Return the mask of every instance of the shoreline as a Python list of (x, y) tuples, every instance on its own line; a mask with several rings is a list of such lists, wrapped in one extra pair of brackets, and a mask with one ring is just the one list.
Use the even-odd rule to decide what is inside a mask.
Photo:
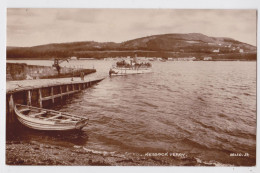
[(75, 145), (71, 148), (60, 146), (55, 145), (45, 144), (35, 141), (26, 142), (14, 141), (6, 141), (6, 165), (39, 165), (74, 166), (217, 166), (212, 163), (205, 163), (199, 162), (194, 158), (186, 157), (188, 158), (174, 157), (175, 156), (168, 157), (142, 156), (131, 153), (125, 153), (123, 154), (115, 152), (101, 152), (88, 149), (82, 146)]
[[(200, 59), (196, 60), (192, 60), (195, 61), (201, 61), (205, 62), (204, 61), (208, 62), (209, 61), (241, 61), (243, 62), (248, 61), (250, 62), (257, 61), (257, 59), (221, 59), (205, 60)], [(51, 61), (53, 60), (47, 58), (45, 59), (46, 58), (39, 59), (35, 58), (35, 59), (22, 58), (16, 59), (18, 58), (9, 58), (5, 61), (18, 61), (22, 60), (22, 61), (26, 60), (31, 61), (40, 61), (44, 60)], [(102, 61), (114, 61), (117, 59), (107, 60), (105, 59), (107, 58), (96, 58), (92, 59), (88, 58), (90, 59), (84, 59), (72, 60), (75, 61), (86, 61), (91, 60), (91, 61), (95, 60)], [(165, 60), (170, 62), (175, 61), (175, 62), (179, 60)], [(151, 62), (161, 62), (158, 60), (154, 60)], [(11, 62), (6, 62), (9, 63)]]

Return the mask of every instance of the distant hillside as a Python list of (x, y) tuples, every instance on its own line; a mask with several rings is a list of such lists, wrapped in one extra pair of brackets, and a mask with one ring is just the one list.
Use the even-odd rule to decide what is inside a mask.
[(56, 57), (63, 58), (75, 56), (79, 58), (84, 57), (91, 57), (98, 58), (122, 56), (134, 56), (136, 53), (138, 56), (155, 57), (166, 57), (189, 56), (203, 56), (212, 54), (213, 56), (227, 54), (256, 54), (256, 47), (230, 38), (218, 37), (209, 37), (205, 35), (197, 33), (192, 33), (188, 34), (172, 34), (156, 35), (134, 39), (120, 43), (106, 42), (101, 43), (92, 41), (48, 44), (30, 47), (7, 47), (7, 59), (22, 59), (26, 58), (41, 59), (47, 59)]

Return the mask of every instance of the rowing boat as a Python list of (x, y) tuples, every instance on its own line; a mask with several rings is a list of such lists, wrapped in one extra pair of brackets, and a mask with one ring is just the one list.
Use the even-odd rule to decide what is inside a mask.
[(61, 131), (76, 130), (80, 130), (85, 126), (87, 125), (88, 118), (85, 118), (70, 114), (62, 112), (51, 110), (34, 107), (25, 105), (16, 104), (15, 107), (15, 112), (17, 116), (18, 121), (24, 125), (30, 128), (38, 130), (53, 131)]

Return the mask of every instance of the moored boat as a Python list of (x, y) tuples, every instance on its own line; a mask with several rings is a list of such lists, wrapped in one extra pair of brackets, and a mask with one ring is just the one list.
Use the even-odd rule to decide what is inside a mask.
[(166, 62), (166, 59), (162, 59), (159, 61), (163, 62)]
[(85, 118), (70, 114), (62, 112), (51, 110), (34, 107), (25, 105), (16, 104), (14, 109), (17, 116), (18, 121), (24, 125), (28, 127), (36, 130), (53, 131), (61, 131), (76, 130), (80, 130), (85, 126), (87, 125), (88, 118)]
[(109, 76), (118, 76), (123, 75), (136, 74), (151, 73), (152, 71), (152, 66), (150, 62), (137, 62), (135, 58), (134, 60), (122, 60), (117, 62), (115, 66), (112, 67), (109, 71)]

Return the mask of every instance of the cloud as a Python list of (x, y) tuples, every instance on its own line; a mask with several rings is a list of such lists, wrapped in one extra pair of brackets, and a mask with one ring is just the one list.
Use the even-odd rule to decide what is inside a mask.
[(98, 22), (97, 16), (98, 16), (98, 10), (88, 9), (88, 13), (86, 13), (86, 10), (82, 9), (67, 9), (65, 14), (62, 10), (57, 11), (56, 16), (56, 20), (64, 20), (77, 22), (82, 23), (91, 23)]
[(53, 43), (79, 41), (88, 41), (90, 40), (104, 42), (110, 41), (119, 42), (155, 34), (178, 33), (201, 33), (209, 36), (226, 37), (230, 37), (251, 44), (256, 45), (256, 10), (184, 10), (162, 9), (12, 9), (7, 9), (7, 45), (14, 46), (30, 46), (42, 44)]
[(25, 17), (35, 15), (33, 16), (38, 15), (34, 12), (35, 11), (28, 8), (8, 8), (7, 11), (7, 16), (18, 16), (23, 17), (21, 16)]

